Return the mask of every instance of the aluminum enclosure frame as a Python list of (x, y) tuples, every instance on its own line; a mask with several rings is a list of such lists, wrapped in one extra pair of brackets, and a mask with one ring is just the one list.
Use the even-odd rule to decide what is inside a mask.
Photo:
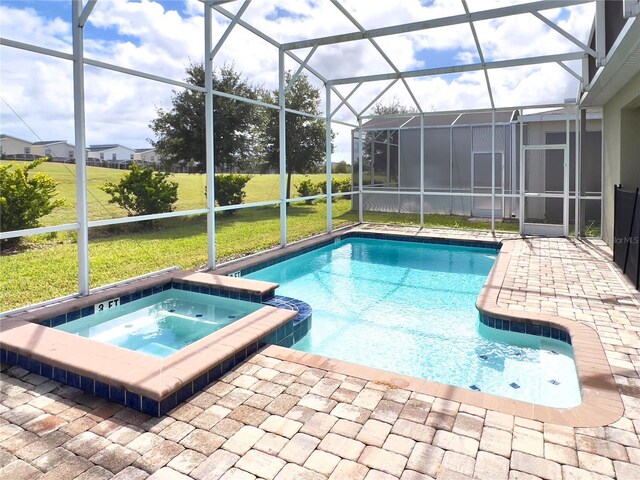
[[(358, 195), (359, 220), (363, 222), (363, 207), (362, 162), (359, 162), (359, 184), (352, 186), (352, 192), (335, 193), (331, 191), (331, 127), (333, 123), (360, 129), (360, 143), (362, 143), (363, 120), (370, 118), (368, 111), (396, 82), (402, 84), (413, 101), (423, 126), (426, 113), (406, 80), (410, 78), (476, 71), (483, 71), (491, 108), (487, 110), (466, 110), (457, 112), (487, 111), (492, 113), (494, 133), (496, 108), (488, 71), (492, 69), (548, 63), (557, 64), (579, 80), (581, 90), (585, 77), (570, 69), (564, 62), (600, 56), (593, 50), (540, 13), (545, 10), (591, 3), (595, 0), (579, 0), (535, 1), (522, 4), (471, 12), (465, 0), (461, 0), (465, 14), (366, 30), (338, 0), (331, 0), (337, 10), (355, 27), (352, 33), (280, 43), (242, 18), (252, 0), (244, 0), (235, 14), (221, 6), (238, 0), (203, 0), (205, 31), (203, 42), (205, 49), (205, 88), (141, 71), (85, 57), (82, 31), (98, 0), (71, 0), (73, 49), (72, 54), (0, 37), (0, 46), (18, 49), (71, 61), (73, 65), (77, 213), (76, 223), (0, 233), (0, 239), (54, 232), (76, 230), (78, 234), (78, 295), (87, 295), (90, 290), (89, 249), (89, 230), (95, 227), (207, 213), (208, 269), (216, 266), (215, 234), (216, 213), (226, 210), (275, 205), (280, 206), (280, 246), (287, 246), (287, 204), (301, 200), (327, 198), (327, 233), (333, 230), (331, 198), (346, 195)], [(86, 165), (85, 89), (84, 70), (85, 65), (113, 71), (203, 93), (206, 106), (206, 184), (209, 192), (214, 191), (214, 117), (212, 104), (215, 95), (279, 111), (280, 173), (280, 199), (225, 207), (214, 207), (214, 195), (209, 195), (204, 209), (95, 221), (89, 221), (87, 212)], [(276, 105), (212, 90), (211, 81), (215, 57), (227, 40), (233, 29), (242, 27), (276, 48), (279, 56), (278, 89), (279, 93)], [(479, 63), (406, 71), (399, 70), (391, 57), (375, 40), (380, 37), (463, 24), (468, 25), (480, 59)], [(576, 49), (565, 53), (487, 62), (473, 22), (523, 14), (530, 14), (569, 40)], [(285, 117), (287, 113), (318, 118), (325, 122), (327, 143), (326, 154), (327, 194), (302, 198), (286, 199), (286, 140)], [(393, 72), (361, 76), (331, 78), (308, 64), (318, 47), (366, 39), (380, 54)], [(299, 65), (293, 79), (306, 71), (324, 83), (325, 115), (312, 115), (286, 108), (286, 95), (291, 85), (285, 85), (285, 58), (293, 59)], [(357, 110), (350, 100), (363, 83), (384, 80), (389, 84), (363, 109)], [(212, 25), (214, 12), (229, 20), (226, 30), (214, 44)], [(492, 175), (492, 207), (491, 229), (495, 229), (495, 175)], [(515, 105), (509, 109), (520, 109), (554, 107), (559, 104)], [(333, 118), (346, 108), (353, 120), (346, 121)], [(337, 89), (337, 85), (354, 85), (349, 94), (344, 95)], [(420, 198), (424, 197), (424, 165), (421, 164)], [(421, 130), (420, 152), (424, 159), (424, 129)], [(420, 226), (424, 226), (424, 206), (421, 200)], [(312, 48), (302, 59), (295, 51)], [(577, 194), (576, 203), (576, 219), (578, 218), (579, 198)], [(580, 166), (580, 154), (576, 151), (576, 164)], [(491, 153), (495, 157), (495, 134)], [(362, 159), (362, 144), (358, 149)], [(576, 124), (580, 117), (576, 113)]]

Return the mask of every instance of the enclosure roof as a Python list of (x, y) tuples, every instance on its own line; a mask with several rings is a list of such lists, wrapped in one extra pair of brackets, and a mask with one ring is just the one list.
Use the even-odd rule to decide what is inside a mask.
[[(476, 112), (472, 113), (452, 114), (425, 114), (422, 123), (424, 126), (479, 125), (486, 125), (492, 123), (492, 114), (489, 112)], [(386, 129), (413, 128), (420, 127), (421, 123), (420, 115), (415, 114), (404, 117), (375, 117), (367, 122), (363, 123), (363, 128), (370, 129)], [(508, 123), (517, 117), (517, 110), (499, 111), (495, 113), (495, 119), (496, 123)]]
[[(244, 28), (283, 51), (289, 68), (296, 73), (306, 70), (332, 88), (333, 93), (358, 117), (367, 112), (376, 101), (390, 95), (398, 96), (419, 112), (429, 111), (433, 90), (429, 88), (429, 80), (437, 79), (447, 83), (457, 82), (462, 88), (470, 83), (484, 84), (484, 98), (468, 98), (489, 108), (563, 103), (566, 93), (552, 84), (562, 77), (563, 89), (570, 83), (573, 97), (582, 80), (581, 61), (588, 56), (596, 56), (595, 50), (586, 44), (593, 20), (594, 0), (557, 0), (507, 4), (497, 0), (426, 1), (395, 4), (391, 13), (388, 3), (366, 2), (347, 0), (280, 2), (274, 0), (258, 2), (231, 0), (203, 0), (228, 22), (227, 32), (214, 50), (214, 55), (235, 28)], [(348, 98), (360, 84), (376, 84), (367, 90), (371, 103), (364, 107)], [(533, 82), (526, 88), (504, 77), (517, 71), (523, 83)], [(520, 87), (523, 101), (513, 101), (513, 92)], [(549, 85), (535, 84), (534, 75)], [(555, 97), (540, 101), (542, 93)], [(533, 95), (526, 95), (527, 88), (534, 89)], [(279, 28), (285, 20), (289, 28)], [(386, 15), (375, 15), (382, 10)]]

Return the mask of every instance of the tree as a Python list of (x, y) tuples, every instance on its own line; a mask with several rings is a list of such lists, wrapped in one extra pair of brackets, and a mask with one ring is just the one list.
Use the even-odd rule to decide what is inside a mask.
[(170, 174), (156, 171), (149, 167), (142, 167), (134, 162), (130, 167), (130, 171), (122, 177), (118, 184), (107, 182), (99, 188), (112, 196), (108, 203), (114, 203), (127, 210), (129, 216), (146, 215), (173, 211), (173, 205), (177, 200), (178, 183), (166, 180)]
[[(150, 126), (158, 139), (149, 141), (155, 147), (164, 169), (168, 170), (185, 169), (190, 172), (202, 173), (206, 171), (206, 160), (205, 97), (203, 93), (190, 90), (174, 92), (171, 110), (157, 109), (157, 118), (151, 121)], [(257, 130), (261, 123), (259, 109), (251, 104), (214, 95), (214, 154), (216, 172), (229, 172), (251, 161), (252, 154), (259, 144)], [(247, 82), (233, 66), (226, 64), (213, 72), (213, 89), (219, 91), (253, 99), (257, 99), (261, 89)], [(195, 63), (186, 68), (187, 77), (184, 81), (204, 88), (205, 82), (205, 71), (203, 63)]]
[[(55, 209), (66, 204), (66, 198), (53, 199), (59, 193), (55, 190), (59, 183), (47, 174), (37, 173), (29, 178), (29, 172), (48, 159), (41, 158), (20, 166), (13, 162), (0, 166), (0, 230), (4, 232), (33, 228), (40, 226), (40, 218), (50, 213)], [(2, 244), (7, 247), (12, 247), (19, 243), (20, 237), (3, 240)]]
[[(326, 139), (325, 124), (322, 120), (291, 113), (287, 113), (285, 122), (286, 136), (286, 162), (287, 184), (287, 198), (291, 198), (291, 177), (293, 173), (312, 173), (320, 169), (325, 160), (325, 151)], [(308, 79), (304, 74), (299, 76), (297, 80), (287, 95), (285, 104), (287, 108), (316, 115), (320, 115), (320, 91), (309, 83)], [(276, 172), (279, 167), (279, 111), (270, 108), (266, 124), (264, 148), (266, 161)], [(278, 91), (274, 91), (270, 97), (270, 103), (278, 103)], [(285, 79), (287, 85), (291, 80), (291, 72), (286, 72)], [(332, 142), (332, 152), (334, 147)]]
[(417, 113), (416, 107), (402, 105), (397, 97), (394, 96), (387, 104), (381, 102), (377, 102), (374, 106), (372, 111), (374, 115), (387, 115), (409, 113)]
[(339, 174), (349, 173), (349, 168), (350, 166), (345, 162), (347, 161), (341, 160), (334, 168), (334, 173)]

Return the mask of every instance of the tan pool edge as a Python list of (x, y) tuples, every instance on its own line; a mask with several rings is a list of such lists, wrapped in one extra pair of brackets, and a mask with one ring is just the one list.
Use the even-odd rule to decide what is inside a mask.
[[(552, 326), (566, 331), (570, 336), (581, 389), (582, 404), (571, 408), (559, 408), (540, 405), (435, 382), (313, 354), (273, 345), (267, 347), (260, 352), (264, 355), (370, 381), (384, 383), (394, 387), (406, 389), (440, 398), (469, 404), (474, 406), (534, 420), (575, 427), (595, 427), (614, 423), (623, 415), (624, 407), (598, 334), (590, 327), (579, 322), (552, 315), (533, 312), (517, 312), (501, 307), (498, 303), (498, 297), (506, 275), (515, 241), (522, 240), (504, 240), (500, 251), (485, 284), (478, 297), (477, 307), (481, 313), (494, 317), (541, 325)], [(421, 236), (410, 232), (407, 237)], [(403, 235), (395, 230), (394, 235)]]

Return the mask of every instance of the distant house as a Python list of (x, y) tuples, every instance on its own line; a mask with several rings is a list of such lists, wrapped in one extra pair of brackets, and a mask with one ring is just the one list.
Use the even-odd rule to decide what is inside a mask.
[(87, 158), (96, 161), (104, 162), (110, 168), (127, 169), (134, 160), (135, 150), (118, 144), (105, 144), (103, 145), (91, 145), (87, 150)]
[(0, 157), (2, 158), (18, 160), (32, 160), (38, 156), (32, 151), (33, 147), (32, 142), (9, 135), (5, 134), (0, 134)]
[(33, 143), (32, 152), (33, 153), (38, 156), (51, 157), (53, 160), (65, 162), (74, 159), (75, 155), (75, 146), (69, 143), (65, 140), (55, 140), (51, 141), (41, 141)]
[(155, 148), (150, 148), (141, 148), (135, 149), (134, 160), (143, 165), (151, 166), (158, 165), (159, 161)]

